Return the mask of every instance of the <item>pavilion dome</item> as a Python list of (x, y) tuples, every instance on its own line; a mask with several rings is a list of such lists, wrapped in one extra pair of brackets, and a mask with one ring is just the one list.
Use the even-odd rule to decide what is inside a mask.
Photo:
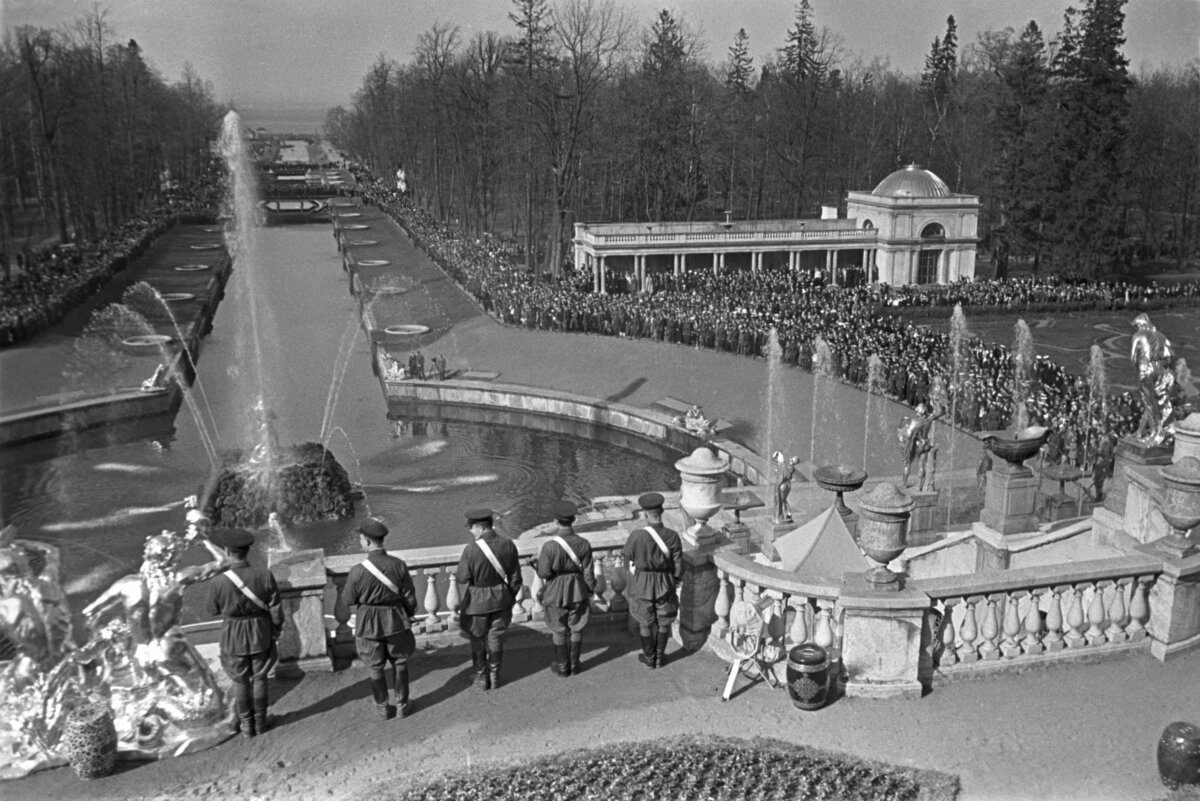
[(935, 174), (913, 163), (894, 172), (881, 181), (873, 191), (873, 195), (885, 197), (903, 197), (926, 198), (951, 197), (952, 194), (945, 182)]

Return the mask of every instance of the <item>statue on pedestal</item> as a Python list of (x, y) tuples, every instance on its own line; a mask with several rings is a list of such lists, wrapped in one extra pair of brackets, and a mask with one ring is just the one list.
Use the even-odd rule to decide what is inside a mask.
[(918, 466), (917, 491), (936, 491), (935, 479), (937, 450), (933, 445), (931, 431), (936, 415), (931, 415), (924, 403), (917, 405), (915, 417), (905, 417), (897, 431), (899, 441), (904, 448), (903, 485), (907, 488), (912, 467), (915, 461)]
[(1174, 354), (1170, 341), (1151, 322), (1145, 313), (1139, 315), (1132, 321), (1136, 332), (1132, 335), (1130, 358), (1137, 370), (1143, 413), (1136, 435), (1144, 445), (1163, 445), (1172, 436), (1175, 413), (1173, 400), (1175, 377), (1173, 368)]
[(790, 495), (791, 485), (795, 475), (798, 458), (794, 456), (787, 460), (781, 452), (777, 451), (771, 456), (776, 465), (776, 471), (774, 501), (774, 522), (781, 523), (791, 521), (792, 517), (788, 497)]

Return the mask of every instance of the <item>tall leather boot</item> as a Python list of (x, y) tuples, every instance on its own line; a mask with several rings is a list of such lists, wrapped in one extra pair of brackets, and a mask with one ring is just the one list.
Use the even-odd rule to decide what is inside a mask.
[(568, 646), (565, 644), (554, 644), (553, 648), (555, 656), (551, 666), (552, 672), (556, 675), (562, 677), (567, 677), (571, 674), (568, 650)]
[(235, 707), (239, 723), (239, 730), (242, 737), (249, 738), (257, 736), (254, 720), (250, 685), (246, 683), (234, 683), (232, 689)]
[(472, 658), (474, 673), (473, 683), (478, 688), (485, 691), (490, 689), (486, 650), (486, 644), (481, 640), (471, 639)]
[(255, 726), (255, 730), (258, 735), (264, 734), (271, 728), (267, 713), (269, 702), (267, 679), (263, 679), (253, 682), (251, 686)]
[(568, 651), (570, 670), (570, 675), (578, 675), (581, 671), (580, 665), (582, 649), (582, 640), (574, 640), (569, 642)]
[(396, 664), (395, 669), (395, 705), (398, 715), (403, 718), (411, 714), (415, 707), (409, 696), (409, 673), (407, 665)]
[(388, 703), (388, 692), (387, 688), (386, 677), (382, 676), (376, 677), (372, 676), (369, 680), (376, 715), (382, 719), (387, 719), (391, 717), (392, 709)]
[(656, 649), (656, 663), (658, 667), (662, 667), (666, 665), (666, 652), (667, 644), (670, 638), (670, 629), (665, 632), (658, 630), (655, 643)]
[(491, 689), (497, 689), (501, 686), (500, 675), (502, 656), (502, 652), (498, 649), (487, 653), (488, 672), (489, 676)]
[(652, 670), (656, 668), (655, 649), (655, 639), (653, 635), (640, 635), (642, 653), (638, 657), (639, 662), (648, 668)]

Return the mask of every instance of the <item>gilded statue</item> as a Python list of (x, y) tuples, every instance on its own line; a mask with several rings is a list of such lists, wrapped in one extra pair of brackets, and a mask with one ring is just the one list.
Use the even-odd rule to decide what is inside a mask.
[(798, 461), (798, 457), (785, 458), (782, 452), (776, 451), (772, 456), (775, 466), (774, 521), (778, 523), (792, 521), (791, 509), (788, 500)]
[(938, 415), (931, 415), (924, 403), (917, 405), (915, 417), (904, 417), (897, 431), (898, 439), (904, 450), (903, 484), (907, 489), (912, 468), (915, 462), (918, 468), (917, 490), (921, 492), (936, 492), (936, 483), (935, 479), (937, 451), (932, 442), (932, 424)]
[(1151, 322), (1145, 313), (1139, 315), (1132, 321), (1136, 332), (1132, 335), (1130, 358), (1137, 371), (1140, 394), (1143, 406), (1143, 413), (1136, 435), (1142, 443), (1149, 445), (1163, 445), (1173, 436), (1175, 412), (1173, 399), (1175, 384), (1175, 377), (1173, 368), (1174, 354), (1170, 341)]
[[(224, 555), (202, 532), (208, 521), (196, 508), (188, 511), (188, 531), (183, 536), (167, 530), (146, 539), (139, 573), (123, 576), (82, 611), (91, 636), (75, 659), (87, 666), (109, 693), (121, 751), (149, 759), (202, 749), (231, 736), (234, 730), (222, 693), (209, 666), (187, 639), (180, 626), (185, 587), (214, 577), (228, 566)], [(213, 560), (201, 565), (180, 567), (181, 556), (197, 541), (204, 543)]]

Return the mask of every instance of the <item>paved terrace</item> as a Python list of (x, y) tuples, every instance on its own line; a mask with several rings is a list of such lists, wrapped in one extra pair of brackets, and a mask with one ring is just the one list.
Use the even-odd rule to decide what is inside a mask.
[[(276, 799), (369, 797), (405, 782), (487, 762), (516, 760), (568, 748), (687, 732), (774, 737), (896, 763), (939, 769), (962, 777), (962, 799), (1152, 799), (1164, 795), (1154, 763), (1157, 737), (1170, 720), (1200, 720), (1200, 696), (1194, 691), (1200, 656), (1194, 652), (1162, 665), (1143, 653), (1113, 662), (1050, 669), (941, 686), (922, 700), (888, 701), (842, 698), (819, 712), (797, 712), (783, 693), (755, 684), (723, 704), (719, 699), (727, 666), (710, 653), (680, 654), (662, 670), (649, 673), (634, 659), (635, 637), (613, 630), (589, 633), (582, 676), (559, 680), (548, 671), (549, 643), (530, 633), (514, 640), (505, 663), (506, 686), (486, 695), (470, 689), (468, 651), (460, 645), (414, 657), (414, 717), (383, 722), (371, 717), (363, 668), (308, 675), (296, 682), (276, 682), (274, 712), (283, 717), (276, 731), (252, 741), (233, 740), (201, 754), (149, 764), (125, 764), (115, 776), (84, 783), (65, 767), (3, 785), (4, 797), (21, 799), (194, 797)], [(764, 362), (653, 343), (507, 329), (481, 313), (391, 226), (377, 251), (423, 290), (415, 294), (381, 297), (372, 310), (378, 328), (395, 323), (428, 323), (434, 330), (419, 343), (427, 355), (444, 352), (452, 368), (498, 372), (502, 382), (555, 388), (645, 407), (668, 395), (704, 405), (707, 414), (731, 418), (739, 437), (752, 444), (759, 433), (753, 421), (764, 376)], [(791, 430), (796, 452), (807, 453), (807, 432)], [(19, 363), (19, 348), (4, 367)], [(810, 377), (791, 371), (801, 385)]]

